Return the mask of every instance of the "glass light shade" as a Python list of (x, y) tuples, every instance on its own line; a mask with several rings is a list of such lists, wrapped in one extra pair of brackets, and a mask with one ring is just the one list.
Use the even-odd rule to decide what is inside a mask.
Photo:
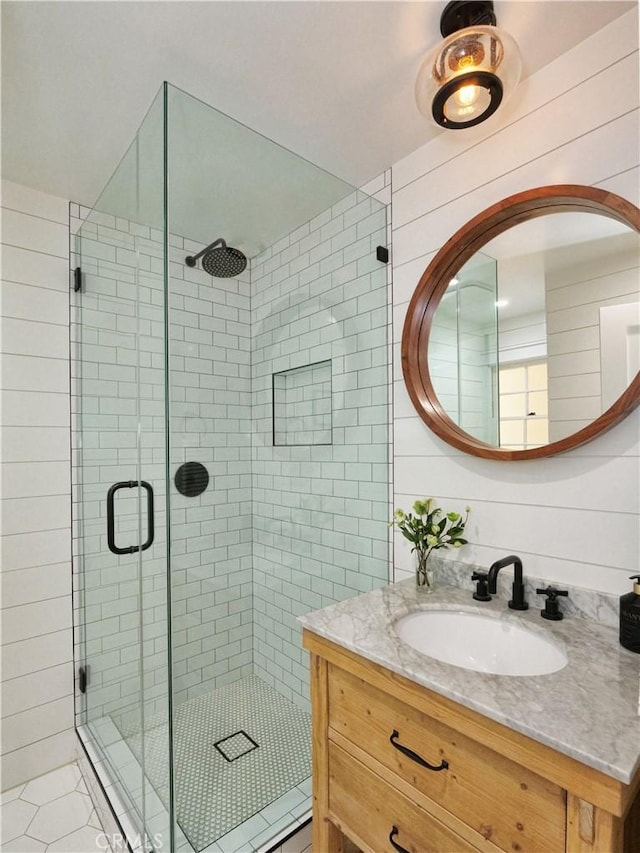
[(421, 112), (440, 126), (453, 129), (469, 127), (486, 119), (511, 95), (519, 80), (521, 71), (521, 61), (517, 44), (509, 34), (492, 26), (475, 26), (455, 31), (427, 55), (418, 72), (415, 91), (417, 105)]

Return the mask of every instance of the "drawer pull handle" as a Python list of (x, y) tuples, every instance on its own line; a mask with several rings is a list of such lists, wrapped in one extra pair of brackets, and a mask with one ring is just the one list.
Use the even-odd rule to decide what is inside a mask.
[(433, 771), (440, 771), (448, 768), (448, 763), (446, 760), (442, 760), (441, 764), (437, 766), (430, 764), (414, 751), (398, 743), (394, 739), (398, 739), (399, 735), (398, 730), (394, 730), (389, 740), (393, 747), (397, 749), (402, 753), (417, 763), (426, 768)]
[(407, 849), (403, 847), (394, 841), (394, 836), (398, 835), (399, 831), (397, 827), (394, 825), (391, 832), (389, 836), (389, 840), (392, 845), (398, 853), (411, 853)]

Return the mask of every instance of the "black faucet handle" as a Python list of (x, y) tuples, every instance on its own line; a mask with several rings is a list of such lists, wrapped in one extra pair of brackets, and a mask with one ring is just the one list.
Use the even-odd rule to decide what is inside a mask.
[(536, 593), (542, 595), (547, 595), (550, 600), (555, 600), (559, 596), (565, 596), (565, 598), (569, 594), (567, 590), (560, 590), (550, 585), (549, 584), (546, 588), (542, 589), (536, 589)]
[(482, 601), (484, 602), (492, 600), (492, 596), (488, 593), (488, 576), (486, 572), (482, 572), (474, 571), (470, 579), (477, 582), (476, 586), (476, 590), (473, 594), (473, 598), (478, 601)]
[(540, 611), (542, 617), (552, 621), (561, 621), (565, 616), (559, 608), (558, 596), (568, 597), (568, 591), (558, 589), (550, 585), (545, 588), (536, 589), (537, 594), (547, 596), (544, 609)]

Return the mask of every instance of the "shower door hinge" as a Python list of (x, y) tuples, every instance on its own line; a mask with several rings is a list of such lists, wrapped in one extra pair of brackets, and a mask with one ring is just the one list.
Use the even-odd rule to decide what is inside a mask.
[(83, 694), (86, 693), (89, 677), (89, 667), (85, 666), (80, 666), (78, 670), (78, 679), (77, 677), (78, 687), (79, 691)]
[(380, 245), (376, 247), (376, 256), (377, 260), (384, 264), (388, 263), (389, 259), (389, 250), (385, 247)]
[(82, 274), (81, 267), (79, 266), (74, 269), (73, 274), (73, 288), (75, 292), (80, 291), (82, 286)]

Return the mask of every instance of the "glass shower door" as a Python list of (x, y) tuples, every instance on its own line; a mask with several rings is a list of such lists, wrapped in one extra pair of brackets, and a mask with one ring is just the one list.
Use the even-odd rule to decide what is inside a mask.
[(160, 92), (128, 152), (76, 235), (77, 273), (72, 318), (75, 421), (74, 510), (75, 563), (79, 632), (78, 665), (78, 727), (94, 763), (103, 768), (116, 796), (116, 809), (128, 818), (134, 839), (146, 833), (148, 849), (171, 849), (169, 760), (164, 784), (150, 785), (144, 772), (149, 752), (169, 753), (166, 566), (167, 562), (165, 492), (166, 462), (164, 303), (166, 262), (164, 216), (164, 102)]
[[(311, 783), (308, 656), (302, 647), (298, 614), (386, 583), (388, 567), (388, 465), (387, 271), (376, 250), (387, 242), (384, 205), (197, 99), (169, 85), (167, 104), (168, 203), (171, 238), (169, 301), (170, 458), (173, 740), (176, 837), (184, 835), (194, 853), (266, 849), (309, 818)], [(151, 780), (161, 767), (148, 760), (147, 772)], [(247, 267), (229, 263), (244, 255)]]

